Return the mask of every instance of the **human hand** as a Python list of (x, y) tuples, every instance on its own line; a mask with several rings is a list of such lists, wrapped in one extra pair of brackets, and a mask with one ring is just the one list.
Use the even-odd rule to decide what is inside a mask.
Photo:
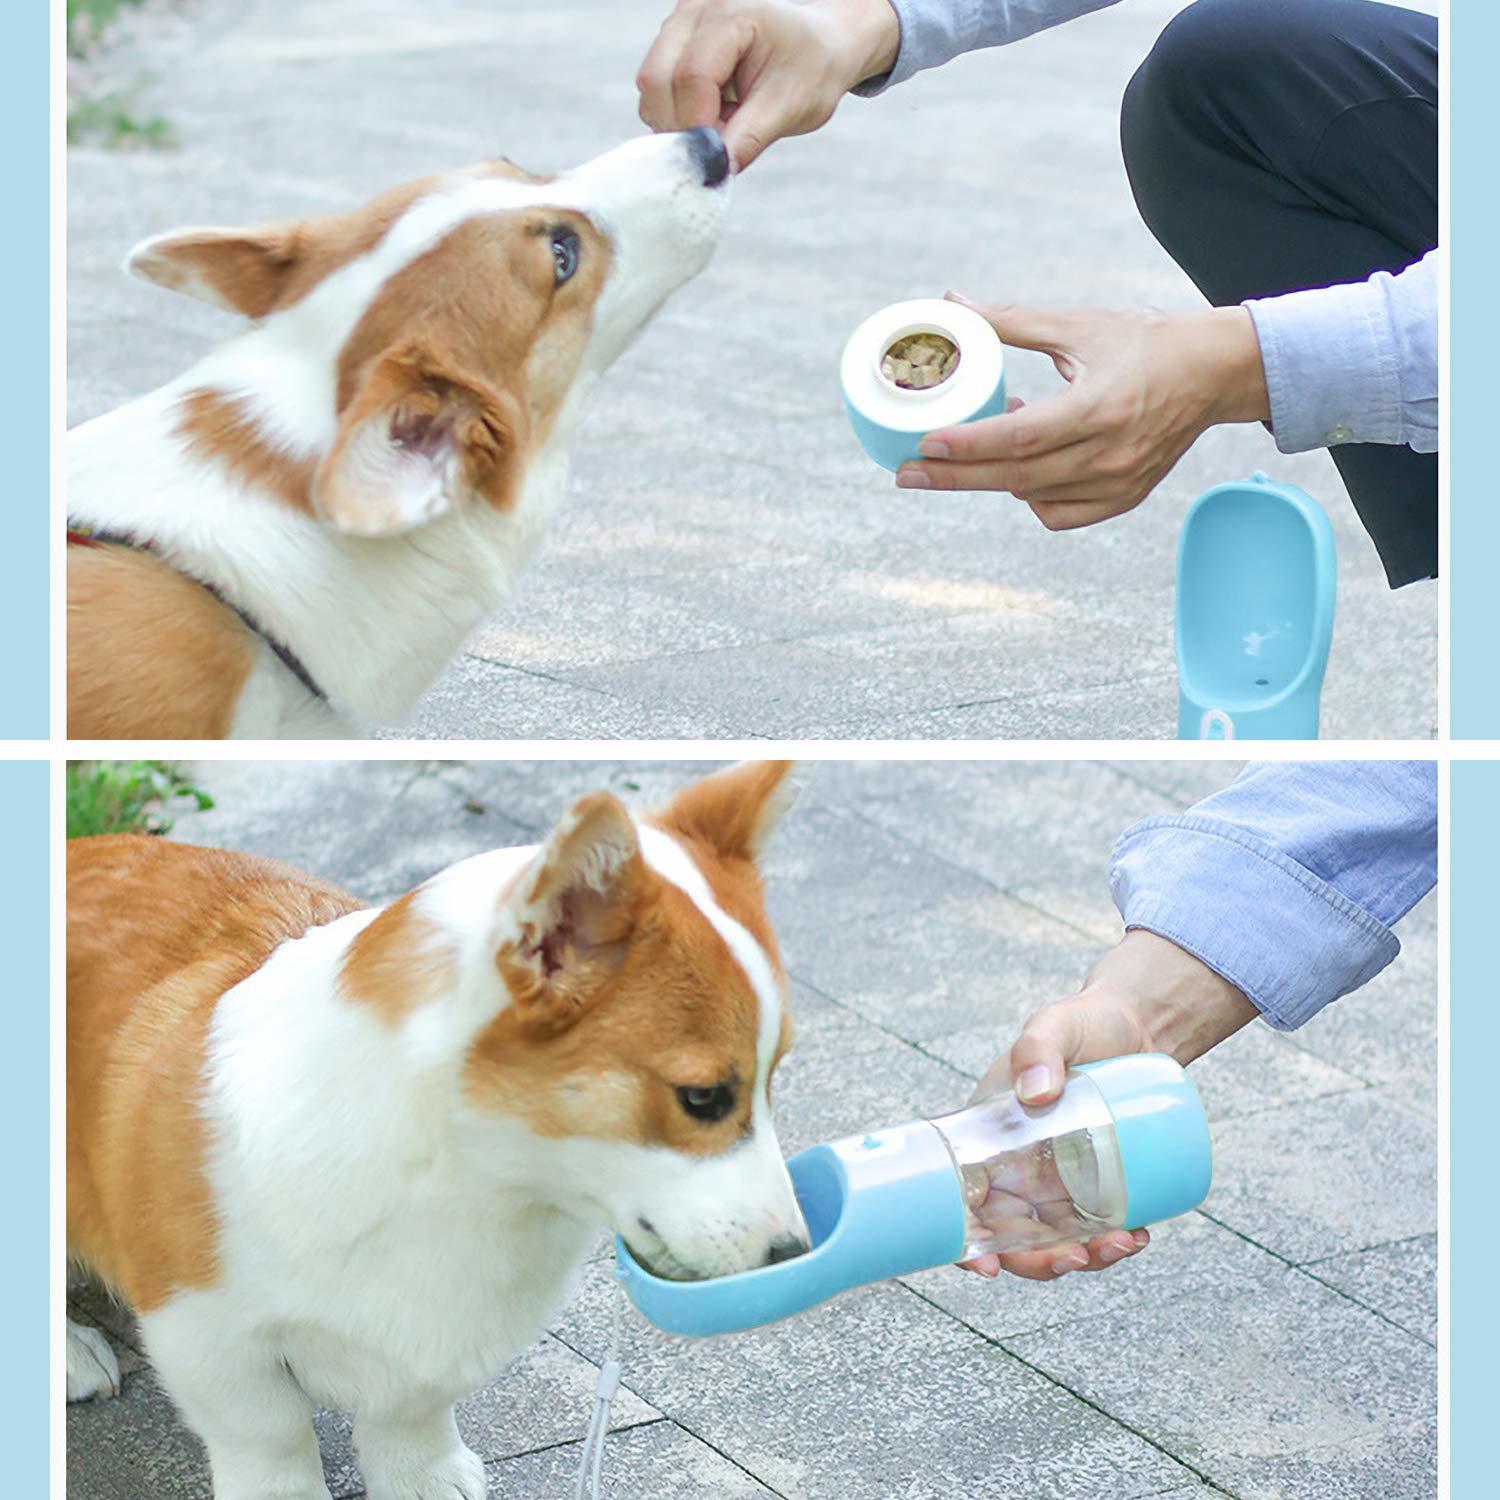
[[(978, 1084), (971, 1103), (1014, 1088), (1023, 1105), (1046, 1106), (1060, 1096), (1069, 1066), (1140, 1052), (1163, 1052), (1186, 1064), (1254, 1019), (1259, 1012), (1243, 993), (1191, 954), (1155, 934), (1135, 928), (1095, 964), (1078, 994), (1032, 1013), (1012, 1047), (993, 1064)], [(990, 1278), (1002, 1270), (1029, 1279), (1052, 1280), (1073, 1270), (1097, 1271), (1137, 1253), (1150, 1241), (1147, 1229), (1110, 1231), (1090, 1242), (978, 1257), (964, 1266)]]
[(637, 76), (640, 118), (655, 130), (682, 130), (704, 125), (718, 126), (737, 169), (742, 171), (767, 147), (784, 136), (808, 133), (825, 124), (848, 89), (891, 68), (900, 45), (900, 27), (889, 0), (678, 0), (642, 63)]
[(902, 466), (895, 483), (904, 488), (1008, 491), (1026, 503), (1049, 530), (1067, 530), (1094, 524), (1133, 509), (1157, 486), (1201, 433), (1214, 424), (1269, 419), (1269, 404), (1258, 338), (1249, 312), (1239, 306), (1173, 316), (1144, 311), (1071, 310), (1047, 311), (1005, 305), (981, 306), (949, 292), (949, 297), (984, 315), (1008, 345), (1047, 352), (1069, 384), (1067, 390), (1002, 415), (928, 433), (919, 444), (923, 459)]

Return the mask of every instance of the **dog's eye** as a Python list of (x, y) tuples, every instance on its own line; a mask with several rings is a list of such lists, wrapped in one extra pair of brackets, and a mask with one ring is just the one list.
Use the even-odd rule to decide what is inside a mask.
[(694, 1119), (707, 1122), (715, 1122), (724, 1118), (734, 1106), (734, 1091), (728, 1084), (715, 1086), (685, 1087), (677, 1089), (678, 1100), (684, 1111)]
[(576, 233), (566, 228), (558, 228), (552, 232), (551, 245), (554, 262), (556, 284), (560, 285), (566, 282), (574, 273), (577, 267), (579, 256), (579, 242)]

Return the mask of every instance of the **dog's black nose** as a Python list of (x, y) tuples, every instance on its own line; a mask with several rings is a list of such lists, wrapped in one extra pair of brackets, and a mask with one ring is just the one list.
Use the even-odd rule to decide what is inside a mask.
[(718, 132), (710, 127), (702, 126), (686, 131), (689, 154), (692, 161), (702, 172), (702, 182), (705, 187), (716, 187), (725, 181), (729, 174), (730, 166), (728, 153)]
[(786, 1235), (771, 1241), (765, 1264), (772, 1265), (795, 1258), (808, 1252), (810, 1245), (806, 1240), (794, 1235)]

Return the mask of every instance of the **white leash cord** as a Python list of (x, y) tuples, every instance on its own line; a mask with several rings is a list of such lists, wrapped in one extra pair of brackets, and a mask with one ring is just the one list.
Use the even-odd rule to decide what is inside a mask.
[(612, 1276), (613, 1287), (610, 1342), (606, 1357), (600, 1368), (591, 1420), (585, 1440), (574, 1494), (575, 1500), (600, 1500), (604, 1450), (609, 1428), (609, 1415), (611, 1403), (619, 1388), (621, 1375), (620, 1355), (622, 1339), (624, 1291), (617, 1278)]

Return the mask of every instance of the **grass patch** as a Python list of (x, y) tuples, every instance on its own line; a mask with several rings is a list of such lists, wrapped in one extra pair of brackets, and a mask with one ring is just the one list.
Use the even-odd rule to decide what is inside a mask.
[(139, 8), (144, 0), (68, 0), (66, 15), (66, 44), (68, 59), (68, 103), (66, 131), (68, 145), (93, 144), (109, 149), (166, 149), (177, 144), (175, 130), (161, 115), (141, 115), (134, 104), (141, 85), (122, 86), (99, 79), (89, 65), (101, 51), (104, 37), (126, 8)]
[(175, 813), (190, 810), (205, 810), (214, 806), (211, 796), (194, 784), (181, 765), (163, 761), (71, 761), (66, 769), (66, 832), (68, 838), (120, 832), (165, 833), (172, 829)]
[(70, 57), (81, 58), (90, 55), (98, 46), (104, 34), (127, 7), (139, 7), (143, 0), (67, 0), (66, 16), (67, 50)]
[(132, 108), (136, 89), (116, 89), (97, 95), (77, 98), (70, 105), (67, 118), (67, 140), (69, 145), (97, 144), (108, 149), (139, 147), (147, 149), (166, 149), (178, 143), (171, 123), (161, 116), (140, 117)]

